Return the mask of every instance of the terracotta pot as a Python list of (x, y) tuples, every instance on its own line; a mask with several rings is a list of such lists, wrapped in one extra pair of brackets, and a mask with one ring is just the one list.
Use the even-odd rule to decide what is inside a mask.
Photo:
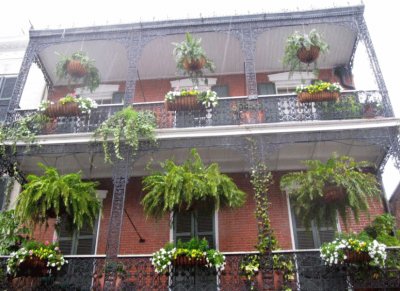
[(264, 123), (265, 121), (265, 112), (264, 110), (252, 111), (246, 111), (246, 110), (240, 112), (240, 122), (243, 124), (253, 124)]
[(165, 101), (165, 107), (167, 111), (183, 111), (200, 110), (204, 108), (197, 100), (197, 96), (179, 96), (181, 97), (176, 97), (174, 101), (173, 102)]
[(81, 114), (81, 112), (78, 106), (78, 103), (74, 102), (70, 102), (63, 105), (59, 103), (54, 104), (50, 104), (44, 112), (44, 114), (51, 118), (77, 116)]
[(87, 72), (86, 68), (82, 65), (80, 61), (76, 60), (70, 60), (67, 65), (67, 70), (68, 74), (75, 78), (80, 78), (84, 77), (87, 73)]
[(334, 101), (338, 100), (340, 96), (339, 92), (335, 92), (323, 91), (322, 92), (314, 93), (303, 92), (299, 93), (297, 97), (299, 102), (315, 102), (330, 101)]
[(186, 71), (197, 71), (201, 70), (204, 66), (206, 62), (206, 59), (203, 57), (199, 58), (201, 59), (195, 60), (188, 58), (186, 58), (183, 62), (183, 66)]
[[(122, 285), (123, 279), (122, 277), (117, 275), (115, 282), (115, 287), (111, 290), (120, 290)], [(105, 275), (104, 274), (98, 279), (98, 283), (100, 286), (100, 290), (104, 290), (105, 279)]]
[(297, 52), (297, 56), (298, 58), (301, 62), (309, 64), (313, 62), (319, 57), (320, 49), (318, 46), (311, 46), (309, 50), (305, 47), (300, 48)]
[(359, 252), (352, 250), (345, 250), (345, 253), (347, 257), (345, 261), (345, 263), (363, 263), (371, 261), (371, 258), (367, 252)]

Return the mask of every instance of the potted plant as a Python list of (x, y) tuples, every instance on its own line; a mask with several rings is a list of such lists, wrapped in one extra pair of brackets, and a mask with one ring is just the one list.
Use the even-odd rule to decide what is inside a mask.
[(330, 47), (328, 45), (316, 29), (312, 29), (309, 33), (301, 33), (297, 31), (287, 37), (283, 62), (284, 66), (289, 67), (290, 72), (298, 71), (302, 71), (312, 63), (314, 63), (314, 67), (316, 68), (316, 61), (321, 53), (326, 53)]
[(200, 91), (196, 89), (182, 89), (179, 91), (169, 91), (165, 96), (165, 106), (167, 111), (173, 111), (196, 110), (200, 110), (203, 108), (212, 108), (218, 105), (218, 97), (215, 91), (208, 90), (204, 91)]
[(375, 240), (370, 241), (366, 240), (362, 240), (352, 235), (335, 239), (333, 242), (325, 243), (321, 246), (321, 257), (327, 265), (350, 264), (368, 264), (374, 266), (382, 267), (385, 265), (386, 255), (386, 245), (380, 243)]
[(100, 286), (100, 290), (103, 290), (105, 281), (105, 274), (108, 273), (112, 272), (116, 275), (115, 288), (116, 290), (120, 290), (123, 280), (129, 276), (129, 274), (127, 270), (126, 271), (126, 267), (122, 262), (114, 261), (107, 261), (104, 268), (104, 271), (100, 272), (100, 275), (95, 274), (93, 279), (98, 279), (98, 283)]
[(165, 214), (172, 211), (180, 211), (187, 210), (194, 206), (198, 201), (207, 201), (214, 203), (215, 209), (219, 209), (220, 206), (239, 207), (243, 205), (245, 201), (245, 193), (238, 188), (231, 178), (220, 172), (219, 166), (215, 163), (205, 166), (196, 150), (192, 149), (190, 158), (182, 165), (177, 165), (172, 160), (168, 160), (161, 164), (162, 172), (155, 172), (143, 179), (143, 190), (147, 192), (141, 202), (144, 207), (145, 213), (156, 218), (160, 218)]
[[(203, 70), (207, 69), (211, 72), (214, 72), (215, 66), (213, 62), (207, 57), (205, 52), (201, 45), (201, 39), (194, 38), (191, 34), (187, 32), (184, 41), (180, 43), (172, 43), (175, 47), (173, 52), (176, 62), (177, 69), (185, 75), (189, 76), (192, 80), (195, 85), (198, 85), (199, 80), (197, 79), (204, 76)], [(205, 79), (206, 84), (208, 79)]]
[(92, 226), (99, 213), (101, 206), (99, 198), (97, 197), (95, 188), (98, 183), (82, 181), (80, 172), (61, 175), (56, 168), (46, 166), (39, 163), (39, 167), (43, 169), (45, 175), (37, 176), (32, 174), (27, 176), (27, 183), (23, 185), (23, 191), (18, 195), (15, 211), (16, 217), (30, 226), (47, 223), (49, 217), (60, 217), (66, 214), (66, 218), (71, 225), (79, 231), (84, 223), (88, 223)]
[(339, 213), (345, 225), (347, 221), (347, 213), (351, 212), (357, 222), (360, 211), (368, 212), (369, 207), (368, 204), (370, 198), (379, 198), (380, 188), (375, 176), (369, 173), (364, 173), (363, 168), (371, 165), (367, 161), (357, 162), (352, 158), (345, 156), (338, 156), (334, 154), (326, 163), (316, 160), (308, 160), (304, 162), (307, 167), (307, 171), (295, 172), (289, 173), (282, 176), (280, 184), (281, 189), (286, 191), (290, 196), (294, 210), (298, 216), (302, 218), (304, 224), (309, 227), (313, 218), (320, 225), (327, 222), (330, 225), (334, 225), (336, 221), (336, 214)]
[(52, 275), (61, 269), (63, 265), (67, 263), (60, 251), (60, 250), (57, 244), (47, 242), (43, 243), (35, 241), (27, 241), (21, 248), (11, 254), (7, 261), (7, 273), (13, 277), (12, 284), (15, 290), (29, 290), (27, 288), (36, 288), (40, 283), (40, 278), (47, 276)]
[(70, 82), (81, 83), (88, 89), (92, 92), (99, 86), (100, 82), (100, 75), (98, 70), (95, 65), (95, 61), (89, 58), (89, 57), (84, 51), (78, 51), (69, 56), (62, 55), (57, 65), (56, 69), (56, 73), (59, 78), (63, 78), (67, 79), (70, 84)]
[(320, 119), (325, 120), (339, 119), (362, 118), (363, 104), (357, 100), (356, 96), (352, 95), (345, 95), (340, 98), (340, 100), (327, 102), (319, 102), (314, 105), (319, 115)]
[(377, 100), (371, 100), (367, 99), (363, 105), (363, 116), (366, 118), (373, 118), (379, 116), (381, 116), (383, 113), (383, 109), (382, 102)]
[(47, 116), (51, 118), (77, 116), (81, 114), (90, 114), (92, 109), (97, 107), (97, 102), (91, 99), (92, 98), (87, 98), (79, 96), (73, 93), (68, 93), (65, 97), (61, 98), (58, 102), (55, 103), (47, 100), (42, 102), (39, 107), (39, 111), (43, 112)]
[(146, 110), (144, 111), (136, 111), (131, 107), (127, 107), (117, 112), (102, 123), (97, 129), (94, 134), (95, 140), (99, 137), (101, 138), (106, 162), (112, 162), (111, 159), (109, 145), (109, 138), (113, 136), (113, 148), (116, 158), (122, 160), (123, 158), (120, 151), (121, 142), (126, 144), (132, 149), (132, 154), (134, 156), (139, 146), (139, 137), (146, 138), (155, 143), (155, 136), (154, 131), (156, 126), (154, 113)]
[(176, 248), (173, 244), (169, 243), (163, 248), (153, 254), (151, 261), (157, 273), (164, 273), (168, 271), (170, 266), (181, 267), (193, 267), (195, 266), (209, 268), (214, 268), (218, 271), (222, 271), (225, 266), (225, 256), (217, 250), (209, 248), (207, 240), (205, 239), (192, 238), (189, 242), (184, 242), (178, 241)]
[(307, 85), (300, 85), (296, 87), (296, 91), (299, 102), (311, 102), (332, 101), (336, 101), (339, 99), (342, 88), (338, 83), (334, 83), (326, 82), (320, 80), (316, 80), (313, 84)]
[(248, 100), (250, 101), (246, 101), (235, 103), (233, 103), (232, 108), (231, 106), (232, 111), (241, 124), (251, 124), (264, 123), (265, 121), (265, 111), (264, 104), (258, 100)]

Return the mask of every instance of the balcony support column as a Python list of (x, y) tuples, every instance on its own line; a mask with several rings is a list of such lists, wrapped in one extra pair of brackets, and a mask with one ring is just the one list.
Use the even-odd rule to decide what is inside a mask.
[(387, 89), (378, 61), (372, 41), (364, 18), (361, 14), (357, 19), (358, 28), (359, 30), (359, 34), (361, 38), (364, 43), (368, 56), (370, 63), (370, 65), (374, 73), (375, 78), (379, 89), (381, 93), (384, 110), (384, 115), (387, 117), (393, 117), (394, 115), (392, 106), (389, 98)]
[(240, 42), (244, 57), (244, 65), (246, 84), (246, 93), (249, 99), (256, 99), (258, 94), (257, 89), (257, 85), (255, 65), (255, 60), (256, 42), (258, 33), (251, 27), (251, 24), (249, 24), (248, 27), (244, 28), (239, 35)]
[[(126, 189), (129, 179), (129, 175), (131, 167), (131, 152), (126, 146), (122, 151), (125, 160), (114, 158), (113, 163), (113, 178), (112, 176), (113, 184), (113, 192), (111, 210), (107, 237), (106, 252), (106, 262), (116, 260), (119, 252), (120, 241), (124, 208)], [(106, 270), (105, 277), (105, 290), (114, 290), (115, 283), (117, 274), (112, 270)]]

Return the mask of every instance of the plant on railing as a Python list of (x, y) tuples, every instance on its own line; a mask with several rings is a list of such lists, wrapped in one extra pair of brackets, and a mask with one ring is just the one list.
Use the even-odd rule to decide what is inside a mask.
[(361, 240), (352, 234), (348, 236), (344, 236), (336, 239), (333, 242), (325, 243), (321, 246), (321, 257), (327, 265), (335, 265), (347, 263), (348, 264), (368, 264), (372, 266), (384, 267), (387, 254), (385, 253), (386, 245), (380, 243), (375, 240), (370, 241), (366, 240)]
[(182, 89), (179, 91), (170, 91), (165, 95), (165, 99), (167, 110), (171, 111), (180, 110), (192, 110), (201, 109), (201, 104), (205, 108), (215, 108), (218, 104), (218, 97), (215, 91), (208, 90), (204, 91), (200, 91), (195, 88), (193, 89)]
[(214, 163), (208, 166), (204, 165), (196, 149), (192, 149), (190, 158), (186, 160), (183, 165), (177, 165), (170, 159), (160, 164), (163, 172), (155, 172), (143, 179), (143, 191), (147, 192), (141, 202), (144, 207), (145, 213), (156, 218), (161, 218), (163, 215), (172, 211), (180, 211), (187, 210), (194, 206), (198, 201), (207, 201), (213, 204), (217, 211), (220, 206), (239, 207), (244, 204), (246, 194), (238, 188), (231, 178), (226, 175), (221, 173), (218, 164)]
[(8, 255), (12, 252), (17, 250), (24, 243), (29, 232), (27, 228), (15, 217), (14, 210), (4, 211), (0, 212), (0, 255)]
[(115, 287), (118, 291), (119, 290), (124, 279), (128, 278), (130, 274), (129, 273), (127, 269), (127, 266), (121, 262), (116, 261), (112, 260), (107, 260), (107, 261), (104, 267), (104, 270), (101, 270), (99, 274), (95, 273), (93, 277), (96, 281), (97, 278), (100, 285), (100, 290), (104, 289), (105, 278), (107, 273), (112, 273), (114, 274), (116, 278), (115, 283)]
[(171, 243), (167, 243), (165, 247), (154, 253), (151, 259), (152, 265), (154, 266), (157, 273), (164, 273), (168, 271), (171, 266), (196, 266), (210, 268), (215, 268), (217, 272), (224, 270), (225, 264), (225, 256), (217, 250), (210, 248), (206, 239), (193, 238), (188, 242), (184, 242), (178, 241), (176, 247)]
[(117, 112), (101, 124), (96, 130), (94, 134), (94, 139), (101, 138), (106, 162), (112, 163), (109, 146), (109, 139), (112, 138), (113, 147), (114, 153), (116, 158), (121, 160), (123, 159), (120, 148), (122, 142), (131, 148), (132, 154), (134, 156), (139, 147), (139, 138), (145, 138), (154, 143), (156, 140), (154, 131), (156, 127), (155, 117), (152, 111), (135, 111), (132, 107), (128, 107)]
[(315, 104), (316, 109), (319, 114), (321, 119), (326, 119), (349, 118), (361, 118), (363, 110), (363, 104), (358, 101), (354, 95), (346, 95), (341, 97), (339, 101), (333, 102), (319, 102)]
[(59, 78), (64, 78), (68, 80), (69, 84), (72, 82), (81, 83), (92, 92), (99, 86), (100, 82), (100, 75), (94, 60), (90, 59), (86, 53), (82, 51), (78, 51), (69, 56), (62, 55), (57, 65), (56, 69), (56, 73)]
[(357, 237), (365, 239), (375, 240), (388, 246), (400, 246), (400, 231), (396, 230), (396, 222), (395, 217), (388, 213), (384, 213), (384, 214), (376, 216), (370, 225), (366, 226), (363, 230)]
[(51, 101), (47, 100), (41, 102), (38, 111), (50, 117), (71, 116), (76, 116), (80, 114), (90, 114), (93, 108), (97, 108), (98, 104), (93, 99), (89, 98), (78, 96), (74, 93), (70, 93), (56, 102)]
[(284, 66), (288, 66), (292, 76), (293, 71), (301, 71), (309, 67), (309, 63), (314, 63), (314, 70), (317, 66), (316, 60), (318, 59), (320, 53), (326, 53), (329, 49), (328, 45), (316, 29), (312, 29), (308, 34), (305, 33), (303, 34), (297, 31), (287, 37), (283, 62)]
[(49, 217), (53, 217), (58, 218), (65, 215), (67, 220), (72, 226), (78, 230), (82, 228), (83, 222), (88, 223), (92, 226), (99, 213), (101, 206), (100, 200), (96, 195), (96, 189), (97, 183), (82, 181), (80, 172), (61, 175), (56, 168), (46, 166), (39, 163), (39, 167), (43, 169), (45, 175), (37, 176), (32, 174), (27, 177), (28, 182), (23, 185), (23, 190), (18, 196), (15, 210), (15, 214), (17, 218), (33, 228), (37, 224), (47, 224)]
[(61, 253), (57, 244), (47, 242), (43, 243), (35, 241), (28, 241), (18, 251), (11, 253), (11, 254), (7, 261), (7, 272), (13, 276), (44, 276), (48, 274), (52, 274), (57, 271), (61, 270), (61, 267), (68, 262)]
[(295, 172), (285, 174), (281, 179), (280, 185), (282, 190), (285, 190), (290, 196), (293, 208), (296, 213), (307, 227), (311, 226), (311, 221), (315, 219), (317, 224), (327, 223), (333, 226), (336, 222), (336, 216), (338, 212), (344, 223), (347, 224), (347, 213), (351, 212), (357, 222), (361, 211), (368, 213), (370, 198), (379, 198), (380, 188), (375, 176), (369, 173), (364, 173), (363, 169), (371, 164), (365, 161), (357, 162), (352, 158), (345, 156), (337, 156), (335, 153), (326, 163), (316, 160), (308, 160), (304, 162), (308, 169), (307, 171)]
[[(176, 62), (177, 69), (190, 77), (195, 85), (198, 85), (199, 81), (198, 78), (203, 77), (204, 75), (203, 69), (207, 69), (211, 72), (214, 72), (215, 68), (213, 61), (208, 58), (204, 50), (201, 45), (201, 39), (194, 38), (191, 34), (187, 32), (184, 41), (180, 43), (172, 43), (175, 47), (173, 52)], [(206, 84), (208, 79), (205, 79)]]
[(296, 87), (296, 92), (298, 95), (298, 100), (301, 102), (311, 102), (332, 101), (337, 101), (340, 96), (340, 92), (342, 91), (342, 87), (338, 83), (334, 83), (326, 82), (320, 80), (316, 80), (313, 84), (307, 85), (300, 85)]

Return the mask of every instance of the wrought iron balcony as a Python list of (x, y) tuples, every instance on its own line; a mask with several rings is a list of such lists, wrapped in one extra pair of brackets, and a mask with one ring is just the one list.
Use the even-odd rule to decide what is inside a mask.
[[(252, 286), (260, 290), (281, 290), (285, 286), (297, 290), (345, 290), (359, 288), (379, 288), (373, 290), (395, 290), (390, 288), (400, 288), (400, 249), (396, 248), (389, 249), (386, 267), (382, 269), (365, 265), (352, 264), (333, 266), (326, 266), (320, 258), (319, 250), (301, 251), (287, 251), (275, 252), (270, 256), (262, 257), (259, 272), (249, 281), (241, 267), (242, 263), (250, 254), (226, 254), (226, 268), (220, 272), (203, 267), (171, 267), (170, 272), (163, 274), (157, 274), (151, 264), (150, 257), (142, 256), (124, 256), (117, 259), (118, 263), (122, 263), (126, 272), (117, 282), (123, 290), (251, 290)], [(43, 277), (40, 288), (44, 290), (101, 290), (104, 279), (104, 267), (107, 259), (103, 256), (67, 256), (68, 262), (55, 277)], [(2, 290), (10, 290), (12, 282), (6, 275), (6, 257), (1, 257), (0, 262), (0, 286)], [(285, 271), (273, 265), (273, 256), (278, 257), (289, 266)]]
[[(157, 128), (175, 128), (196, 127), (252, 124), (330, 120), (355, 119), (381, 117), (391, 117), (390, 113), (384, 110), (381, 94), (377, 91), (345, 91), (338, 102), (321, 102), (299, 103), (295, 94), (259, 96), (257, 100), (251, 100), (246, 97), (230, 97), (220, 98), (218, 106), (213, 109), (190, 111), (167, 111), (163, 102), (134, 103), (133, 107), (138, 110), (149, 110), (153, 112), (156, 118)], [(91, 114), (71, 117), (59, 117), (54, 119), (46, 125), (41, 134), (51, 134), (85, 132), (92, 132), (105, 120), (111, 115), (122, 108), (122, 105), (104, 105), (92, 110)], [(28, 110), (16, 110), (13, 115), (12, 120), (31, 114), (36, 111)]]

